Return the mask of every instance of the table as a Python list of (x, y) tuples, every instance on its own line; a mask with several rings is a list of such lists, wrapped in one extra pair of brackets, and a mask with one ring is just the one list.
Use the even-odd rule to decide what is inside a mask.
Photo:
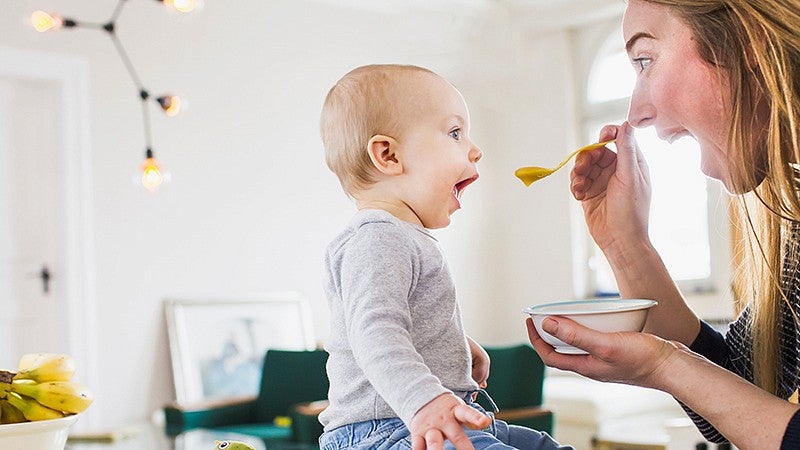
[[(65, 450), (215, 450), (214, 440), (236, 440), (249, 443), (257, 450), (271, 450), (260, 439), (250, 436), (235, 433), (206, 429), (196, 429), (188, 431), (176, 436), (167, 436), (161, 427), (149, 424), (145, 424), (110, 433), (78, 436), (79, 440), (73, 439), (68, 441)], [(285, 443), (280, 443), (280, 450), (307, 450), (309, 446), (298, 444), (295, 448)]]
[(662, 413), (642, 414), (635, 418), (612, 421), (600, 428), (593, 442), (593, 450), (677, 450), (694, 449), (698, 444), (711, 445), (703, 437), (688, 417)]

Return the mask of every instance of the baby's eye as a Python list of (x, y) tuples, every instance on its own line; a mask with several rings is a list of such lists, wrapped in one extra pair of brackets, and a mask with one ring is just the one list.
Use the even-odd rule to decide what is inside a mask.
[(642, 72), (643, 70), (649, 66), (652, 60), (650, 58), (644, 57), (638, 57), (640, 58), (636, 58), (632, 59), (632, 63), (637, 70), (638, 72)]
[(459, 128), (455, 128), (457, 129), (452, 130), (449, 132), (449, 136), (456, 140), (460, 140), (461, 134), (461, 129)]

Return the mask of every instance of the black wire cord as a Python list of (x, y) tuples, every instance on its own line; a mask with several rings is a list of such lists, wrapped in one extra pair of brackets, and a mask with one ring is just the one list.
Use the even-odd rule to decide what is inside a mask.
[(115, 32), (116, 22), (122, 12), (127, 0), (118, 0), (117, 4), (109, 20), (105, 23), (89, 22), (75, 20), (66, 18), (62, 19), (64, 27), (77, 28), (86, 28), (106, 31), (112, 42), (137, 91), (141, 101), (144, 133), (146, 149), (146, 158), (152, 158), (152, 133), (150, 121), (150, 115), (147, 105), (147, 101), (150, 97), (149, 92), (145, 88), (125, 48)]

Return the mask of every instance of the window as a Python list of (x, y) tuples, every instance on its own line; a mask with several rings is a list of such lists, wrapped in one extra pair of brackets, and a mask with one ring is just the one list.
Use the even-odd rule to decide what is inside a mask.
[[(726, 259), (720, 250), (726, 250), (727, 225), (719, 226), (714, 224), (726, 222), (725, 196), (717, 182), (706, 177), (701, 173), (699, 147), (693, 139), (684, 138), (670, 144), (659, 139), (653, 128), (636, 129), (635, 135), (650, 169), (652, 192), (650, 223), (650, 237), (675, 281), (684, 293), (714, 291), (728, 288), (727, 263), (715, 263)], [(624, 48), (620, 32), (617, 28), (587, 60), (592, 61), (584, 82), (582, 109), (582, 135), (586, 143), (596, 141), (601, 127), (609, 123), (620, 123), (625, 120), (630, 96), (635, 82), (635, 75)], [(589, 266), (589, 276), (579, 294), (586, 296), (616, 295), (618, 291), (612, 272), (602, 253), (587, 234), (583, 253), (583, 270)], [(582, 214), (576, 214), (576, 220), (584, 221)], [(584, 36), (586, 45), (588, 37)]]

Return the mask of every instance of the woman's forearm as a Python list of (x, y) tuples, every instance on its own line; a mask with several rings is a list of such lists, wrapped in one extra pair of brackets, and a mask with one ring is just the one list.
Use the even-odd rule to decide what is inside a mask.
[(649, 242), (633, 243), (628, 242), (623, 248), (608, 250), (606, 256), (612, 268), (622, 297), (627, 298), (645, 298), (658, 301), (658, 305), (650, 310), (644, 331), (657, 335), (665, 339), (679, 341), (688, 346), (693, 342), (700, 330), (700, 323), (698, 318), (686, 304), (680, 292), (671, 277), (659, 255)]
[(738, 376), (712, 363), (701, 356), (682, 348), (675, 351), (658, 372), (657, 380), (652, 387), (669, 393), (705, 419), (740, 449), (779, 449), (788, 423), (797, 410), (797, 406), (765, 392)]

